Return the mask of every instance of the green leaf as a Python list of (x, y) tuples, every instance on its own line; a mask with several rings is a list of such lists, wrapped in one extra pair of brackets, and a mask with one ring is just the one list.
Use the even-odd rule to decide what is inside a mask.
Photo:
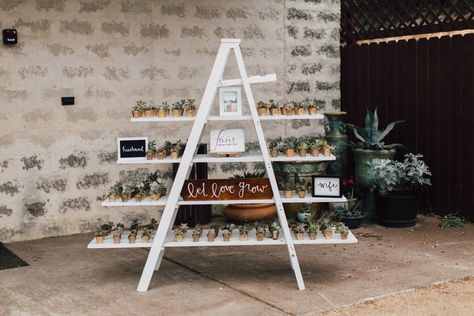
[(377, 140), (377, 142), (379, 142), (387, 136), (392, 130), (395, 126), (396, 124), (404, 122), (404, 120), (397, 120), (399, 121), (390, 122), (392, 123), (388, 124), (384, 131), (378, 135)]

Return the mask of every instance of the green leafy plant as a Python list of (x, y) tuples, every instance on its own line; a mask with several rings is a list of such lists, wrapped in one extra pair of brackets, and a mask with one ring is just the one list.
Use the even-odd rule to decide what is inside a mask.
[(389, 123), (383, 131), (379, 130), (379, 122), (376, 108), (372, 113), (367, 108), (367, 113), (365, 119), (365, 124), (364, 128), (356, 126), (352, 124), (346, 124), (353, 132), (355, 137), (361, 142), (354, 144), (357, 148), (370, 149), (388, 149), (402, 146), (399, 144), (385, 145), (383, 140), (393, 129), (398, 123), (404, 122), (403, 120), (399, 120)]
[(464, 227), (464, 220), (460, 217), (455, 214), (449, 214), (445, 216), (444, 216), (441, 224), (439, 225), (443, 228), (456, 227)]
[(296, 233), (304, 233), (306, 229), (306, 224), (302, 223), (300, 223), (294, 228), (296, 229), (294, 229)]
[(405, 158), (402, 162), (385, 159), (374, 159), (371, 163), (371, 173), (374, 179), (374, 183), (372, 189), (381, 195), (386, 195), (393, 191), (414, 191), (422, 189), (424, 186), (431, 185), (430, 176), (431, 178), (431, 173), (426, 163), (422, 160), (423, 156), (419, 154), (415, 155), (410, 153), (405, 155)]
[(146, 107), (146, 102), (139, 100), (138, 100), (133, 108), (134, 111), (143, 111)]
[(157, 107), (160, 109), (165, 110), (165, 111), (169, 109), (170, 107), (167, 101), (163, 101), (165, 102), (162, 102), (160, 106)]
[(253, 227), (252, 226), (248, 224), (244, 224), (243, 226), (239, 226), (239, 230), (240, 234), (248, 234), (251, 230), (252, 232)]
[(148, 143), (148, 151), (153, 152), (157, 151), (156, 150), (156, 141), (154, 140)]
[(235, 174), (229, 179), (235, 179), (252, 178), (262, 178), (265, 176), (266, 172), (264, 171), (256, 171), (254, 172), (245, 172), (242, 174)]

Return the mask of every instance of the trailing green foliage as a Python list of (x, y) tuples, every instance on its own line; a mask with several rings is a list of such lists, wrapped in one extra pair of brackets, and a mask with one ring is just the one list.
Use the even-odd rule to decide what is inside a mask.
[(441, 225), (442, 228), (457, 227), (464, 227), (464, 220), (455, 214), (449, 214), (445, 216), (444, 215)]

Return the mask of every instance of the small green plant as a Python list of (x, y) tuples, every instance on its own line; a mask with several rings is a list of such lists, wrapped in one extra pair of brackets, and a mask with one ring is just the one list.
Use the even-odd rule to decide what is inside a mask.
[(146, 102), (139, 100), (138, 100), (133, 108), (134, 111), (143, 111), (146, 107)]
[(186, 108), (187, 109), (196, 109), (196, 105), (193, 103), (197, 100), (193, 99), (189, 99), (191, 98), (187, 99), (181, 100), (184, 104), (184, 105)]
[(155, 152), (156, 150), (156, 143), (154, 139), (153, 141), (149, 142), (148, 145), (148, 151), (151, 152)]
[(443, 228), (456, 227), (464, 227), (464, 220), (456, 214), (452, 213), (453, 214), (449, 214), (443, 217), (442, 223), (439, 225)]
[(396, 125), (405, 121), (401, 120), (392, 122), (382, 131), (379, 130), (379, 124), (377, 112), (377, 108), (371, 113), (367, 108), (367, 113), (365, 119), (365, 124), (364, 128), (356, 126), (352, 124), (346, 124), (353, 132), (355, 137), (361, 142), (354, 144), (357, 148), (370, 149), (388, 149), (398, 147), (400, 147), (400, 144), (385, 145), (383, 140), (393, 129)]
[(247, 178), (245, 179), (252, 178), (263, 178), (267, 172), (263, 171), (247, 172), (247, 171), (242, 174), (235, 174), (229, 179), (240, 179)]
[(239, 233), (242, 234), (248, 234), (251, 230), (252, 232), (253, 227), (252, 226), (248, 224), (244, 224), (243, 226), (239, 226)]
[(165, 102), (162, 102), (160, 106), (157, 107), (160, 109), (165, 110), (165, 111), (169, 109), (170, 106), (169, 105), (167, 101), (163, 101)]
[(202, 234), (202, 229), (200, 225), (198, 224), (197, 223), (194, 227), (193, 231), (193, 235), (197, 235), (201, 236)]
[(215, 232), (217, 236), (220, 230), (220, 225), (218, 224), (214, 224), (209, 227), (215, 231)]
[(314, 223), (309, 223), (307, 227), (307, 232), (310, 233), (317, 233), (319, 229), (319, 225), (318, 225)]
[(296, 229), (294, 229), (296, 233), (304, 233), (306, 229), (306, 224), (302, 223), (300, 223), (294, 228)]
[(230, 224), (226, 224), (223, 228), (223, 230), (226, 230), (230, 232), (231, 233), (232, 233), (235, 227), (235, 224), (231, 223)]
[(306, 150), (310, 147), (308, 142), (307, 140), (303, 138), (302, 140), (301, 138), (297, 140), (296, 145), (296, 149), (299, 150)]
[(255, 228), (257, 233), (262, 234), (260, 233), (265, 233), (265, 227), (264, 223), (258, 222), (259, 221), (255, 222)]
[(151, 233), (149, 229), (145, 227), (146, 228), (143, 228), (142, 232), (142, 236), (145, 236), (150, 237), (151, 235)]
[(137, 218), (133, 219), (131, 224), (130, 227), (131, 230), (138, 229), (139, 223)]
[(279, 222), (274, 221), (270, 224), (269, 229), (270, 232), (276, 231), (279, 231), (281, 227), (280, 226), (278, 223)]
[(273, 109), (279, 109), (279, 103), (271, 99), (269, 100), (270, 106), (270, 108)]

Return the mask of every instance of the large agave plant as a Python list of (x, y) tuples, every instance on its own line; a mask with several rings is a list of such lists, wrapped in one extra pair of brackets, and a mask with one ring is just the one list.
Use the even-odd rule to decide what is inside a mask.
[(360, 148), (369, 149), (387, 149), (396, 147), (402, 145), (398, 144), (386, 145), (382, 140), (391, 132), (395, 125), (405, 121), (401, 120), (392, 122), (386, 126), (386, 128), (382, 131), (379, 130), (379, 123), (377, 113), (377, 108), (371, 113), (367, 108), (367, 113), (365, 119), (365, 124), (364, 128), (350, 124), (346, 124), (353, 132), (355, 136), (360, 142), (355, 145)]

